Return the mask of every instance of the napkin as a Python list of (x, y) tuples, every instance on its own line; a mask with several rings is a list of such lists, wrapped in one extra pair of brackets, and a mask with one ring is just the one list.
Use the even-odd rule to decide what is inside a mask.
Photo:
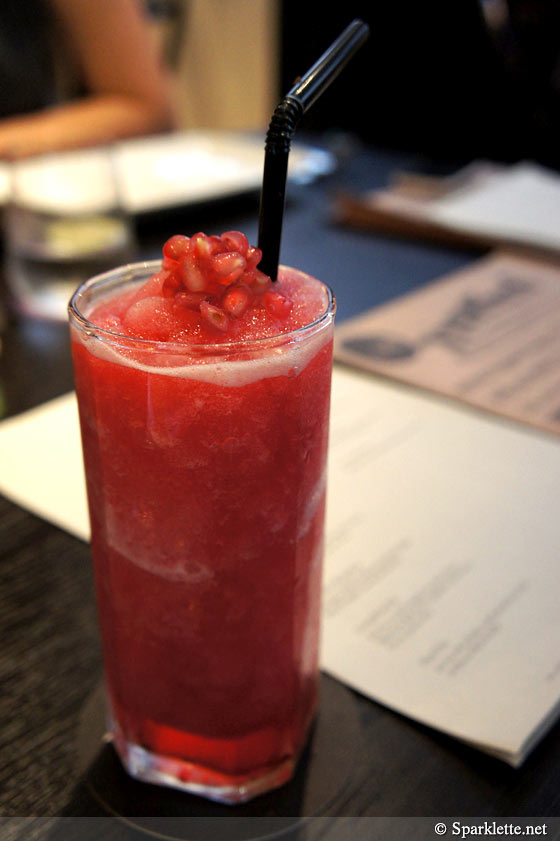
[(89, 540), (89, 527), (76, 396), (70, 393), (0, 423), (0, 492), (27, 509), (84, 540)]

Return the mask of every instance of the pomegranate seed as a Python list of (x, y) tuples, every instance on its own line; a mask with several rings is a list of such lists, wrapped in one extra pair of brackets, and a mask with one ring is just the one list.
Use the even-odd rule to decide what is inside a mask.
[(204, 292), (190, 292), (180, 291), (175, 296), (175, 301), (185, 308), (196, 311), (200, 309), (200, 305), (202, 301), (207, 300), (207, 294)]
[(229, 325), (229, 319), (225, 312), (217, 306), (213, 305), (206, 301), (202, 301), (200, 304), (200, 311), (202, 316), (214, 327), (222, 332), (227, 332)]
[(260, 262), (262, 258), (262, 250), (254, 246), (250, 246), (246, 254), (247, 267), (251, 268), (255, 268)]
[(172, 297), (181, 287), (181, 281), (175, 272), (162, 272), (159, 274), (165, 274), (162, 285), (161, 292), (162, 296), (168, 298)]
[[(162, 302), (175, 308), (174, 312), (190, 323), (189, 319), (202, 317), (217, 330), (226, 332), (230, 326), (230, 319), (240, 318), (251, 308), (265, 308), (274, 317), (285, 318), (292, 308), (292, 302), (280, 294), (272, 292), (273, 286), (269, 277), (257, 268), (262, 258), (262, 250), (249, 244), (246, 236), (238, 230), (225, 231), (221, 236), (206, 234), (200, 231), (191, 237), (179, 233), (168, 238), (163, 247), (161, 270), (154, 275), (141, 290), (143, 296), (158, 296)], [(167, 313), (164, 307), (160, 315)]]
[(162, 260), (162, 269), (166, 271), (173, 271), (177, 268), (178, 264), (177, 260), (164, 256)]
[(293, 306), (293, 302), (289, 299), (279, 293), (268, 291), (263, 296), (263, 305), (269, 314), (277, 318), (284, 318), (288, 316)]
[(242, 255), (235, 252), (227, 252), (214, 255), (211, 260), (211, 268), (215, 273), (219, 282), (223, 284), (228, 285), (239, 279), (243, 273), (246, 267), (246, 263), (245, 259)]
[(220, 236), (212, 235), (208, 237), (211, 247), (213, 253), (218, 253), (224, 250), (222, 241)]
[(200, 258), (209, 258), (213, 252), (215, 246), (206, 235), (202, 233), (197, 233), (192, 238), (192, 247), (195, 255)]
[(251, 277), (250, 284), (254, 291), (259, 294), (266, 291), (269, 287), (271, 283), (269, 276), (257, 269), (253, 269), (251, 272)]
[(251, 298), (251, 294), (246, 287), (240, 287), (228, 288), (222, 299), (222, 308), (231, 316), (238, 318), (243, 315), (249, 306)]
[(183, 235), (178, 234), (170, 237), (165, 243), (163, 247), (163, 254), (164, 258), (169, 258), (176, 261), (184, 254), (188, 251), (190, 241), (188, 237)]
[(249, 244), (246, 236), (242, 233), (238, 231), (228, 231), (222, 234), (221, 239), (224, 245), (228, 251), (234, 251), (245, 257), (247, 254), (249, 248)]
[(198, 292), (204, 290), (206, 286), (206, 279), (204, 274), (195, 261), (192, 255), (188, 254), (180, 261), (179, 268), (179, 272), (181, 279), (188, 291), (193, 292)]

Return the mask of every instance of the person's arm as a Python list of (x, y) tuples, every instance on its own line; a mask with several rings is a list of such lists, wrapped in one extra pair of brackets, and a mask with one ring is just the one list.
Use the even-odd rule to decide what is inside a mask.
[(136, 0), (51, 0), (56, 15), (80, 66), (88, 94), (81, 99), (52, 107), (36, 113), (0, 120), (0, 157), (18, 158), (49, 151), (101, 144), (127, 137), (166, 130), (174, 126), (168, 77), (160, 64), (156, 46)]

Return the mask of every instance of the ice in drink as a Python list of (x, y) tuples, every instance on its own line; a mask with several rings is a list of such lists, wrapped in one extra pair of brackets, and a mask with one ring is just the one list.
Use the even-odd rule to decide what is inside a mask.
[(172, 238), (165, 247), (162, 265), (138, 264), (103, 275), (78, 290), (71, 305), (71, 334), (87, 481), (96, 585), (112, 731), (116, 748), (129, 772), (140, 779), (184, 788), (225, 802), (239, 802), (288, 780), (306, 740), (317, 704), (319, 615), (334, 304), (327, 287), (304, 273), (283, 268), (275, 285), (255, 268), (260, 255), (238, 233), (221, 237)]

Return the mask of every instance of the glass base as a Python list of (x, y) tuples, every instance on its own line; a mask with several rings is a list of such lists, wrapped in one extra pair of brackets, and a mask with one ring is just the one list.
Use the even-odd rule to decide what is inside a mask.
[(82, 709), (76, 734), (76, 777), (83, 781), (80, 791), (85, 801), (80, 814), (96, 815), (103, 814), (122, 821), (127, 833), (133, 829), (131, 838), (164, 838), (179, 841), (264, 841), (299, 838), (305, 836), (311, 817), (344, 814), (350, 793), (357, 791), (369, 759), (366, 749), (368, 738), (362, 714), (363, 699), (334, 679), (322, 674), (318, 712), (306, 746), (298, 760), (293, 777), (284, 784), (245, 803), (234, 805), (196, 796), (169, 786), (143, 784), (126, 771), (113, 743), (108, 744), (105, 736), (107, 723), (104, 686), (100, 682)]
[(246, 802), (258, 795), (279, 787), (292, 778), (298, 757), (288, 757), (277, 765), (258, 768), (250, 773), (235, 775), (226, 774), (204, 766), (174, 757), (157, 754), (125, 739), (120, 729), (111, 722), (109, 728), (114, 746), (126, 771), (134, 778), (140, 781), (168, 787), (198, 795), (224, 804), (237, 804)]

